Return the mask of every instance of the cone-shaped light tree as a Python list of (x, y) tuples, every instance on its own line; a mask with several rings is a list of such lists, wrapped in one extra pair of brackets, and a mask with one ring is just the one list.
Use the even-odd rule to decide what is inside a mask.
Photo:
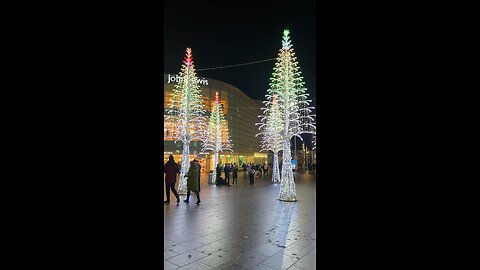
[(215, 100), (213, 105), (211, 114), (208, 122), (208, 126), (206, 130), (203, 142), (203, 147), (202, 151), (214, 151), (214, 160), (213, 179), (216, 179), (216, 169), (218, 161), (219, 152), (228, 151), (232, 151), (233, 145), (231, 142), (229, 133), (228, 124), (225, 118), (223, 111), (222, 105), (217, 91), (216, 93)]
[(303, 140), (300, 134), (305, 133), (314, 133), (315, 125), (312, 112), (313, 107), (309, 107), (311, 100), (307, 100), (308, 96), (301, 74), (289, 36), (289, 30), (283, 30), (282, 48), (280, 49), (271, 79), (268, 91), (267, 99), (270, 100), (274, 94), (282, 114), (281, 129), (280, 133), (282, 138), (283, 150), (281, 181), (279, 200), (286, 201), (296, 201), (296, 191), (291, 160), (291, 139), (296, 136)]
[(259, 128), (260, 132), (256, 136), (261, 136), (261, 151), (272, 151), (274, 155), (273, 163), (272, 182), (275, 183), (280, 183), (280, 177), (279, 164), (278, 157), (279, 151), (283, 150), (283, 143), (281, 133), (283, 125), (282, 126), (283, 117), (282, 112), (276, 99), (275, 94), (271, 95), (273, 96), (267, 95), (267, 101), (263, 101), (264, 105), (265, 106), (261, 109), (264, 114), (258, 116), (261, 118), (261, 122), (255, 125), (260, 125)]
[(177, 83), (173, 91), (170, 101), (169, 108), (167, 111), (168, 116), (165, 121), (173, 127), (175, 143), (182, 141), (183, 145), (181, 167), (178, 188), (178, 194), (185, 195), (187, 192), (187, 182), (185, 176), (189, 170), (190, 164), (189, 156), (190, 154), (190, 141), (203, 140), (206, 126), (205, 111), (201, 96), (201, 92), (196, 75), (193, 61), (191, 48), (187, 48), (186, 53), (181, 70), (179, 74), (181, 78)]

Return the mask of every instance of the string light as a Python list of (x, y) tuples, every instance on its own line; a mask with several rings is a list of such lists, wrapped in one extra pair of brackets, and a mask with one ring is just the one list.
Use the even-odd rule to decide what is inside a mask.
[(281, 132), (282, 131), (282, 127), (281, 123), (283, 118), (282, 112), (279, 107), (279, 104), (276, 99), (274, 94), (270, 100), (264, 101), (265, 107), (261, 108), (264, 113), (265, 114), (259, 115), (261, 122), (255, 124), (259, 126), (260, 133), (256, 134), (256, 136), (262, 136), (261, 147), (261, 151), (270, 151), (274, 153), (272, 176), (272, 183), (280, 183), (281, 176), (279, 170), (278, 154), (283, 148)]
[(214, 151), (214, 160), (213, 179), (216, 179), (216, 169), (218, 161), (219, 152), (228, 151), (232, 151), (233, 145), (231, 142), (229, 133), (228, 124), (223, 113), (223, 110), (218, 92), (216, 92), (214, 104), (212, 108), (212, 112), (209, 119), (209, 124), (205, 134), (204, 139), (202, 143), (203, 147), (202, 151)]
[(208, 68), (198, 69), (197, 71), (213, 70), (216, 69), (228, 68), (233, 67), (247, 65), (259, 63), (275, 60), (277, 59), (275, 58), (271, 58), (269, 59), (261, 60), (257, 61), (244, 63), (240, 64), (231, 65), (216, 67)]
[(312, 146), (313, 144), (312, 150), (315, 150), (316, 148), (316, 134), (314, 134), (312, 138)]
[[(259, 116), (263, 120), (259, 127), (264, 129), (263, 137), (279, 136), (283, 148), (282, 169), (280, 180), (280, 187), (279, 200), (286, 201), (297, 201), (296, 190), (292, 168), (291, 157), (291, 138), (298, 136), (302, 142), (303, 138), (299, 134), (315, 132), (315, 123), (311, 111), (315, 107), (309, 107), (310, 100), (307, 99), (308, 95), (304, 84), (290, 39), (288, 29), (283, 31), (282, 46), (278, 55), (267, 92), (264, 110), (264, 114)], [(275, 116), (275, 106), (278, 106), (280, 112)], [(275, 128), (269, 127), (270, 121), (275, 126)], [(281, 120), (277, 122), (277, 119), (280, 115)]]
[(203, 140), (206, 127), (206, 123), (204, 115), (205, 111), (201, 96), (201, 90), (197, 79), (193, 62), (192, 52), (191, 48), (187, 48), (186, 53), (181, 70), (179, 74), (182, 79), (177, 82), (170, 99), (169, 109), (167, 111), (166, 125), (173, 128), (174, 143), (183, 142), (181, 168), (178, 187), (178, 194), (182, 195), (186, 195), (187, 191), (187, 181), (185, 176), (189, 170), (190, 164), (189, 160), (190, 152), (190, 142), (196, 140)]

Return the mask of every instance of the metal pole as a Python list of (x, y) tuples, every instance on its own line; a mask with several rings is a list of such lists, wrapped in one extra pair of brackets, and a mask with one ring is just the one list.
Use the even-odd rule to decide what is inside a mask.
[(303, 145), (304, 157), (304, 165), (305, 171), (307, 171), (307, 167), (306, 152), (306, 145), (304, 141)]
[(296, 135), (294, 138), (295, 143), (293, 144), (295, 144), (294, 147), (295, 151), (294, 149), (295, 152), (294, 153), (295, 161), (297, 159), (296, 152)]
[[(295, 151), (294, 149), (294, 159), (296, 163), (295, 163), (298, 168), (297, 150), (296, 149), (296, 135), (294, 138), (295, 145), (294, 146)], [(295, 167), (295, 173), (297, 173), (297, 169)]]
[(308, 174), (309, 169), (308, 171), (308, 164), (309, 166), (308, 159), (308, 148), (306, 144), (305, 150), (306, 156), (305, 154), (306, 158), (306, 171)]

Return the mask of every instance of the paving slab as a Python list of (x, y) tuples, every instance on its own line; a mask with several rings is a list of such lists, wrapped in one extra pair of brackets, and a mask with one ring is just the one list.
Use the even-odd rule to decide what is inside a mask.
[[(316, 195), (315, 174), (296, 174), (297, 202), (284, 202), (278, 200), (280, 185), (271, 183), (271, 176), (264, 176), (257, 178), (254, 185), (249, 185), (247, 177), (240, 172), (237, 186), (223, 186), (207, 185), (207, 174), (202, 174), (200, 196), (201, 204), (195, 204), (197, 197), (190, 198), (190, 203), (184, 203), (185, 196), (181, 196), (181, 203), (164, 204), (164, 269), (200, 269), (258, 269), (262, 270), (281, 269), (314, 269), (316, 260), (316, 213), (315, 205)], [(176, 201), (171, 192), (171, 203)]]

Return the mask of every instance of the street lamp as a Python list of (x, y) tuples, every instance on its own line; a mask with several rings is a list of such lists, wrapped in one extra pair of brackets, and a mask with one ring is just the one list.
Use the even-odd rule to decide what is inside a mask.
[(306, 172), (307, 170), (307, 145), (306, 147), (305, 143), (303, 143), (303, 163), (306, 165), (302, 167), (306, 168), (305, 169)]
[(307, 163), (306, 168), (308, 174), (309, 171), (309, 164), (308, 160), (309, 160), (308, 148), (306, 148), (306, 165)]

